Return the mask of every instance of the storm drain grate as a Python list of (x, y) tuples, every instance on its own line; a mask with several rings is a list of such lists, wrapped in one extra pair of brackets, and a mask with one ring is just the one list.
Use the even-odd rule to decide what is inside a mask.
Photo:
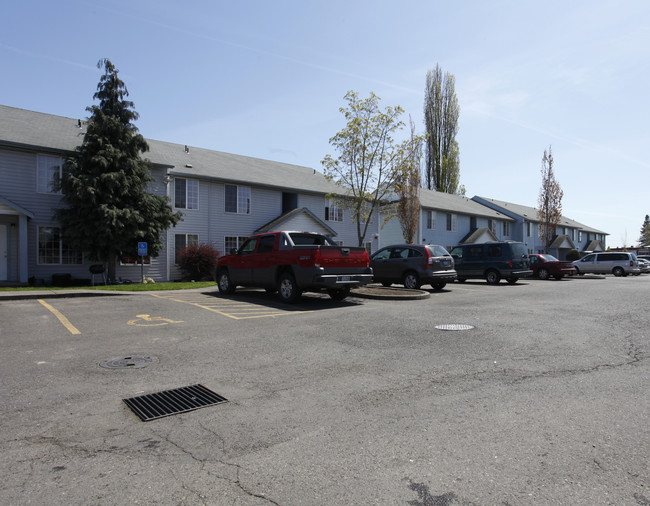
[(143, 421), (148, 421), (168, 416), (187, 412), (212, 405), (228, 402), (227, 399), (199, 384), (125, 399), (122, 399), (136, 415)]
[(453, 331), (469, 330), (474, 328), (474, 326), (465, 324), (443, 324), (441, 325), (436, 325), (435, 328), (440, 330)]

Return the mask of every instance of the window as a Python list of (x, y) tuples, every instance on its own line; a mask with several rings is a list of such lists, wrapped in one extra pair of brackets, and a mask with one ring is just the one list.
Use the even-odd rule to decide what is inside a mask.
[(579, 231), (578, 234), (578, 241), (581, 242), (582, 242), (582, 231)]
[(490, 257), (501, 257), (502, 255), (502, 249), (501, 245), (497, 244), (489, 244), (487, 250), (487, 255)]
[(251, 208), (251, 191), (250, 187), (246, 186), (225, 185), (225, 212), (241, 214), (250, 214)]
[(507, 222), (503, 222), (503, 236), (506, 237), (510, 235), (509, 229), (509, 225), (511, 225)]
[(65, 265), (82, 264), (83, 260), (82, 253), (71, 249), (64, 243), (61, 236), (59, 227), (39, 227), (38, 234), (38, 264), (45, 265)]
[(224, 254), (229, 254), (232, 249), (238, 250), (241, 245), (245, 242), (248, 237), (244, 236), (226, 236), (224, 241), (224, 245), (225, 249)]
[(476, 230), (477, 228), (477, 219), (475, 216), (471, 216), (470, 219), (470, 231)]
[(188, 246), (195, 245), (199, 243), (199, 238), (198, 234), (175, 234), (175, 263), (178, 264), (179, 256), (182, 250)]
[(364, 247), (368, 254), (370, 255), (372, 248), (372, 242), (365, 242), (364, 245)]
[(531, 224), (530, 222), (526, 222), (526, 231), (527, 237), (531, 237)]
[(62, 193), (59, 191), (55, 190), (55, 185), (62, 175), (62, 160), (60, 157), (56, 157), (43, 155), (38, 155), (37, 162), (37, 192), (42, 193)]
[(434, 211), (427, 211), (427, 229), (434, 230), (436, 229), (436, 212)]
[(496, 224), (495, 220), (491, 219), (488, 219), (488, 228), (492, 233), (496, 235)]
[(330, 199), (329, 206), (325, 207), (325, 220), (330, 221), (343, 222), (343, 209), (337, 205), (335, 201), (331, 200)]
[(184, 209), (198, 209), (199, 205), (199, 182), (196, 180), (180, 178), (175, 178), (175, 187), (174, 196), (175, 208)]
[(455, 214), (447, 213), (446, 216), (446, 230), (449, 231), (456, 231), (456, 224), (457, 218)]
[(260, 253), (267, 253), (272, 252), (275, 240), (275, 235), (269, 236), (264, 236), (260, 238), (259, 244), (257, 252)]

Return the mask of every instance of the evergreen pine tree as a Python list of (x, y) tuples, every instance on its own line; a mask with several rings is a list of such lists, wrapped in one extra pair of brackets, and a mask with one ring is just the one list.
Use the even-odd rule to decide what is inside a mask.
[(149, 193), (146, 186), (151, 182), (151, 162), (140, 156), (149, 149), (145, 140), (132, 123), (138, 118), (133, 102), (126, 100), (128, 93), (125, 85), (118, 77), (118, 71), (107, 58), (97, 64), (105, 69), (93, 98), (100, 103), (86, 108), (91, 113), (83, 142), (65, 163), (61, 185), (63, 200), (67, 207), (55, 210), (55, 217), (61, 224), (63, 239), (70, 248), (83, 251), (90, 259), (105, 262), (108, 268), (108, 277), (115, 280), (115, 266), (120, 255), (137, 256), (137, 242), (148, 242), (148, 253), (155, 257), (164, 245), (160, 234), (179, 221), (181, 215), (172, 211), (167, 198)]
[(650, 245), (650, 216), (646, 214), (644, 222), (641, 228), (641, 234), (638, 240), (639, 246), (641, 247)]

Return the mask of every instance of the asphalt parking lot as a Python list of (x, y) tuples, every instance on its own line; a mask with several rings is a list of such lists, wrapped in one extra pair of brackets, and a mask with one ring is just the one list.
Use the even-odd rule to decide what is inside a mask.
[[(392, 504), (421, 505), (535, 504), (650, 505), (650, 365), (648, 359), (650, 319), (645, 303), (650, 289), (650, 277), (585, 277), (561, 281), (523, 281), (515, 285), (488, 286), (483, 282), (455, 283), (420, 300), (379, 300), (356, 297), (337, 303), (322, 295), (306, 295), (296, 306), (288, 306), (261, 291), (242, 290), (227, 298), (209, 290), (0, 301), (0, 342), (3, 348), (0, 504), (224, 504), (249, 505)], [(142, 423), (122, 399), (200, 384), (226, 398), (227, 402)], [(150, 364), (107, 369), (99, 364), (131, 357), (149, 357)]]

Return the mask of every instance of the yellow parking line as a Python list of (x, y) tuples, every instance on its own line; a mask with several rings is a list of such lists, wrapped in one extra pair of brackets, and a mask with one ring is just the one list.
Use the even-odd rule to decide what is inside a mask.
[[(192, 302), (193, 298), (189, 300), (181, 298), (176, 298), (172, 296), (165, 296), (154, 294), (149, 294), (155, 297), (188, 304), (237, 320), (259, 318), (267, 317), (286, 316), (292, 314), (308, 313), (312, 311), (286, 311), (278, 309), (271, 309), (261, 306), (255, 306), (254, 304), (237, 301), (231, 301), (208, 302), (204, 300), (203, 303)], [(261, 312), (261, 314), (251, 314), (254, 312)]]
[(55, 315), (64, 326), (68, 329), (71, 334), (81, 334), (81, 332), (73, 325), (70, 322), (65, 316), (56, 309), (44, 301), (45, 300), (38, 299), (39, 304), (40, 303)]

